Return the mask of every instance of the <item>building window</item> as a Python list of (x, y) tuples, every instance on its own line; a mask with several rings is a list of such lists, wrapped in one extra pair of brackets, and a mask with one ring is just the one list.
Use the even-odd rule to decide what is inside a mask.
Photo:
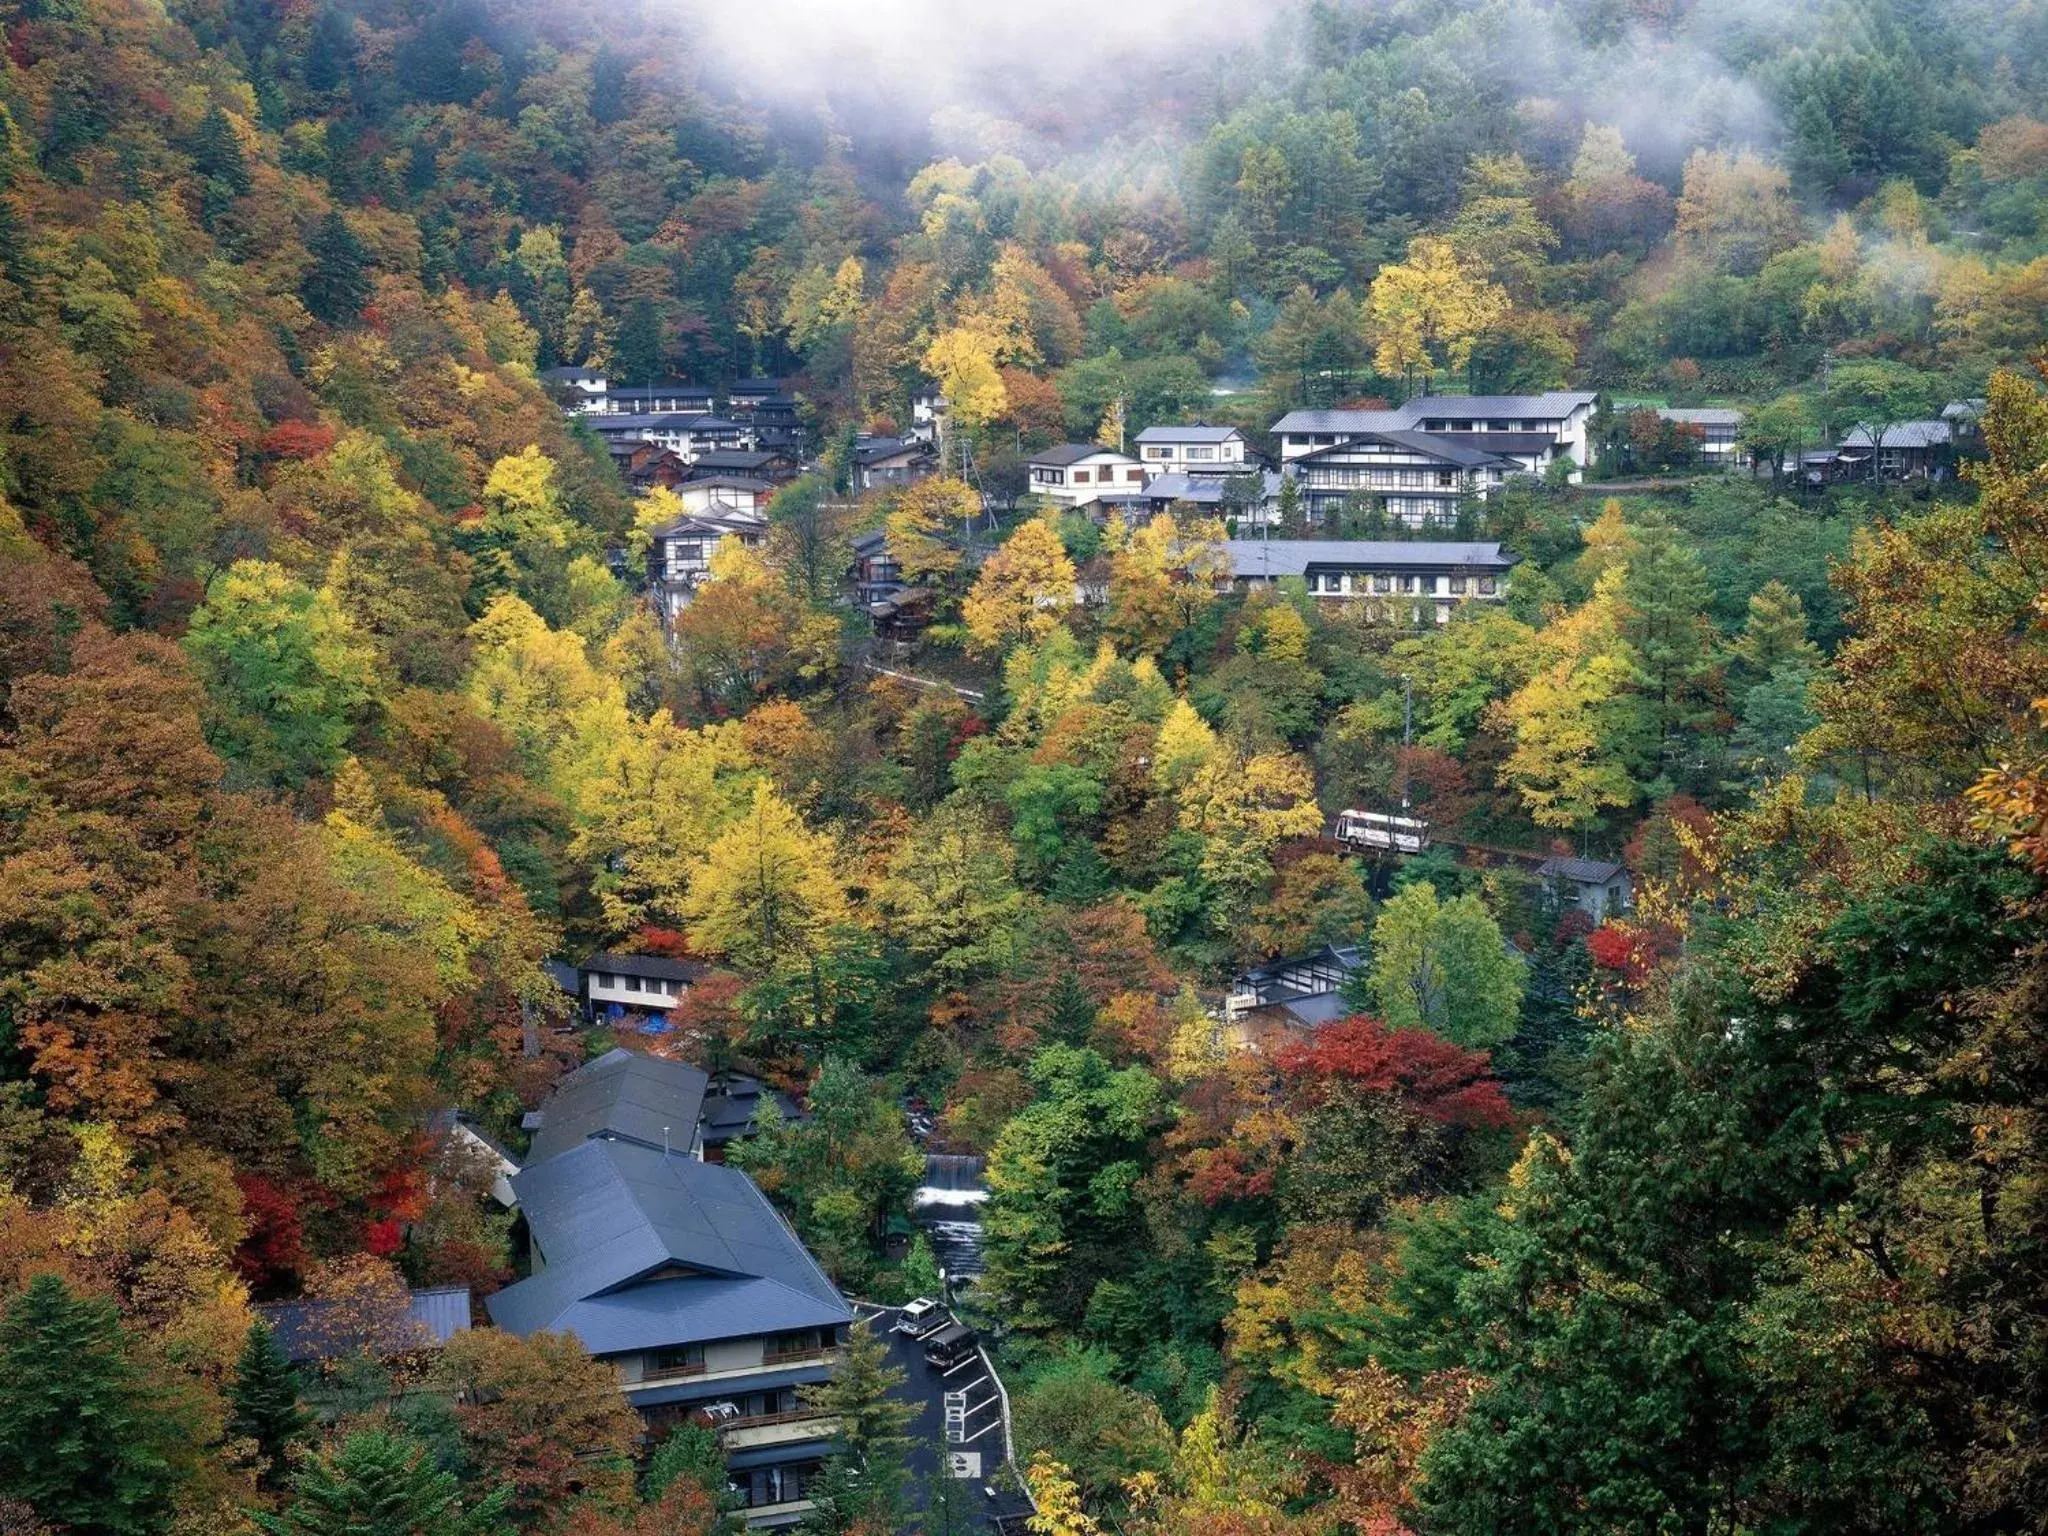
[(1419, 590), (1419, 580), (1416, 576), (1410, 575), (1402, 577), (1402, 592), (1413, 594)]
[(1372, 586), (1375, 593), (1382, 594), (1389, 593), (1392, 589), (1392, 582), (1390, 576), (1383, 574), (1375, 574), (1372, 579)]
[(1091, 478), (1090, 470), (1082, 469), (1078, 469), (1073, 472), (1073, 479), (1075, 483), (1088, 483)]
[(700, 1372), (705, 1368), (705, 1356), (702, 1344), (689, 1344), (649, 1352), (646, 1358), (646, 1370), (649, 1377)]
[(623, 989), (627, 991), (636, 992), (642, 990), (642, 984), (640, 978), (630, 975), (623, 977), (624, 984)]
[(769, 1339), (766, 1353), (770, 1358), (815, 1353), (831, 1347), (835, 1341), (828, 1330), (812, 1328), (777, 1334)]
[(1125, 478), (1129, 482), (1142, 483), (1143, 475), (1142, 469), (1134, 467), (1126, 470)]
[(1148, 446), (1145, 451), (1147, 457), (1157, 459), (1164, 459), (1169, 457), (1169, 448), (1158, 446)]
[(1494, 577), (1479, 577), (1478, 582), (1478, 592), (1482, 595), (1492, 595), (1496, 589), (1496, 583)]
[(811, 1461), (748, 1470), (734, 1474), (732, 1487), (744, 1497), (748, 1507), (757, 1508), (801, 1501), (819, 1472), (821, 1463)]
[(1454, 473), (1446, 470), (1439, 470), (1436, 474), (1436, 485), (1440, 488), (1446, 488), (1452, 486), (1454, 482)]
[(1452, 594), (1463, 594), (1467, 588), (1467, 578), (1461, 575), (1453, 575), (1448, 578), (1448, 589)]
[(1188, 458), (1192, 461), (1204, 461), (1216, 459), (1216, 451), (1213, 447), (1197, 446), (1188, 448)]

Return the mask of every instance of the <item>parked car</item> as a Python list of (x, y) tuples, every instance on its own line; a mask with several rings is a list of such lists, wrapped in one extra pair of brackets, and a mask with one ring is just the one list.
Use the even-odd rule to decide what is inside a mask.
[(893, 1331), (916, 1338), (921, 1338), (943, 1324), (948, 1315), (940, 1301), (928, 1297), (920, 1297), (902, 1307)]
[(928, 1365), (938, 1370), (949, 1370), (976, 1352), (978, 1345), (977, 1337), (973, 1330), (957, 1322), (952, 1322), (930, 1335), (924, 1340), (924, 1357)]

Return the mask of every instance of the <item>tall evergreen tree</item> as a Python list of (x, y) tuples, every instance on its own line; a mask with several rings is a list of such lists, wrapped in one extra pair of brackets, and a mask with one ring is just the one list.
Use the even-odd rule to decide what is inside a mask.
[(251, 1324), (230, 1391), (229, 1433), (255, 1441), (263, 1458), (262, 1480), (268, 1485), (282, 1474), (286, 1449), (304, 1435), (311, 1421), (301, 1402), (299, 1378), (267, 1325), (260, 1321)]
[(253, 1513), (252, 1519), (269, 1536), (488, 1536), (504, 1529), (503, 1512), (511, 1490), (497, 1487), (465, 1509), (462, 1487), (453, 1476), (439, 1469), (427, 1448), (404, 1437), (376, 1430), (352, 1434), (336, 1451), (312, 1461), (292, 1480), (293, 1500), (280, 1514)]
[(338, 211), (330, 211), (315, 227), (306, 242), (314, 263), (301, 282), (300, 296), (313, 316), (330, 324), (343, 324), (357, 320), (370, 297), (371, 285), (367, 268), (368, 254)]
[(204, 178), (222, 183), (233, 195), (243, 195), (250, 189), (250, 178), (239, 140), (226, 113), (217, 105), (210, 109), (202, 120), (195, 139), (192, 153), (195, 170)]
[(90, 1536), (141, 1536), (162, 1530), (177, 1477), (163, 1452), (176, 1427), (155, 1409), (129, 1358), (127, 1340), (112, 1303), (74, 1295), (60, 1278), (39, 1275), (0, 1317), (0, 1492), (26, 1503), (43, 1521)]
[(840, 1353), (839, 1367), (833, 1379), (805, 1392), (806, 1405), (837, 1420), (836, 1450), (817, 1499), (825, 1521), (813, 1528), (836, 1533), (854, 1528), (862, 1521), (884, 1523), (893, 1528), (901, 1522), (908, 1479), (909, 1426), (916, 1414), (915, 1407), (890, 1395), (904, 1381), (904, 1372), (888, 1365), (886, 1347), (870, 1329), (855, 1325)]

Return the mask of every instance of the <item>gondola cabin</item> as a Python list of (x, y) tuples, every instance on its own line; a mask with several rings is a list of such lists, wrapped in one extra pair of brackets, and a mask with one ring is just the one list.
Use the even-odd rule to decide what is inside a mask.
[(1393, 853), (1403, 855), (1419, 855), (1430, 846), (1429, 826), (1426, 821), (1404, 816), (1347, 809), (1338, 816), (1335, 828), (1335, 840), (1348, 851), (1359, 853)]

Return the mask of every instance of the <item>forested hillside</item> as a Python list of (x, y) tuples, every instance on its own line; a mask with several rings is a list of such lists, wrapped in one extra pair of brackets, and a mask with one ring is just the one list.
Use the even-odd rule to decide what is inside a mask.
[[(7, 1532), (714, 1533), (723, 1476), (684, 1435), (656, 1454), (574, 1341), (476, 1331), (418, 1373), (358, 1358), (295, 1395), (250, 1306), (296, 1296), (376, 1310), (409, 1285), (504, 1286), (524, 1257), (480, 1170), (434, 1134), (451, 1109), (517, 1152), (526, 1110), (610, 1034), (577, 1029), (547, 962), (609, 946), (704, 963), (664, 1053), (759, 1072), (813, 1112), (734, 1151), (849, 1295), (901, 1301), (934, 1279), (926, 1246), (896, 1247), (920, 1166), (903, 1109), (931, 1112), (934, 1146), (989, 1160), (982, 1318), (998, 1338), (1045, 1536), (1332, 1536), (1336, 1533), (2019, 1531), (2048, 1529), (2048, 982), (2041, 881), (2048, 868), (2048, 483), (2048, 36), (2038, 7), (1959, 4), (1317, 4), (1089, 91), (983, 56), (932, 89), (847, 67), (807, 95), (777, 85), (774, 8), (745, 56), (666, 5), (38, 0), (0, 7), (0, 1520)], [(1185, 507), (1125, 529), (1018, 500), (1029, 450), (1201, 417), (1266, 435), (1285, 409), (1572, 385), (1632, 401), (1743, 404), (1759, 472), (1612, 486), (1516, 483), (1461, 517), (1518, 558), (1506, 598), (1415, 629), (1286, 584), (1248, 595), (1218, 583), (1225, 527)], [(824, 453), (667, 627), (639, 591), (649, 532), (679, 510), (669, 491), (638, 497), (539, 381), (563, 362), (633, 381), (788, 376)], [(1983, 442), (1960, 483), (1805, 487), (1780, 472), (1785, 453), (1982, 396)], [(1328, 945), (1365, 947), (1345, 1018), (1270, 1050), (1236, 1049), (1216, 1013), (1244, 967)], [(903, 428), (924, 379), (941, 384), (978, 477), (855, 495), (852, 433)], [(874, 529), (939, 609), (905, 680), (876, 674), (873, 625), (842, 589), (850, 537)], [(1326, 829), (1359, 804), (1426, 816), (1441, 845), (1393, 870), (1345, 855)], [(1626, 863), (1636, 906), (1596, 924), (1529, 871), (1557, 851)], [(924, 1530), (880, 1476), (819, 1507), (818, 1530)], [(332, 1511), (376, 1494), (386, 1523), (348, 1526)]]

